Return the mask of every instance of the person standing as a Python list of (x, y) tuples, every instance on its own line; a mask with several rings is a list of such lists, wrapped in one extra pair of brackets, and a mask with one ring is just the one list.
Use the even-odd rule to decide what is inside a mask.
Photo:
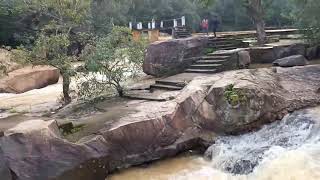
[(203, 19), (201, 23), (201, 25), (202, 31), (208, 35), (209, 31), (209, 24), (208, 19)]
[(217, 37), (216, 33), (218, 29), (220, 23), (219, 19), (217, 15), (216, 14), (213, 18), (212, 23), (212, 30), (214, 34), (214, 37)]

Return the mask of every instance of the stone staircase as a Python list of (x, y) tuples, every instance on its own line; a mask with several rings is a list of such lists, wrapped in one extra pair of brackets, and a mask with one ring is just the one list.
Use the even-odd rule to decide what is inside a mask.
[(186, 27), (182, 26), (177, 26), (179, 27), (175, 27), (173, 30), (173, 38), (176, 39), (191, 37), (192, 36), (190, 32), (188, 31)]
[(216, 51), (221, 50), (230, 50), (240, 48), (244, 48), (249, 46), (249, 44), (247, 43), (245, 43), (241, 40), (230, 38), (221, 38), (209, 37), (209, 41), (207, 47), (207, 48), (211, 48)]
[[(232, 70), (237, 68), (237, 57), (234, 57), (235, 54), (231, 52), (223, 53), (215, 52), (213, 53), (209, 53), (204, 56), (202, 56), (199, 60), (194, 62), (189, 68), (184, 71), (187, 73), (204, 73), (211, 74), (229, 70)], [(211, 48), (215, 50), (215, 51), (224, 50), (230, 50), (240, 48), (247, 47), (247, 44), (243, 43), (241, 40), (224, 38), (218, 38), (210, 37), (209, 40), (207, 48)]]
[[(209, 41), (206, 48), (212, 48), (214, 52), (205, 54), (204, 56), (194, 58), (193, 63), (186, 69), (184, 73), (179, 74), (162, 79), (157, 81), (148, 88), (148, 95), (139, 96), (135, 95), (134, 97), (140, 99), (145, 99), (155, 101), (165, 101), (173, 96), (157, 96), (154, 99), (154, 94), (159, 94), (167, 92), (176, 92), (183, 89), (190, 81), (196, 77), (217, 73), (225, 71), (237, 69), (238, 67), (238, 57), (236, 52), (228, 51), (218, 51), (221, 50), (230, 50), (239, 48), (243, 48), (248, 46), (248, 44), (244, 43), (240, 40), (229, 38), (219, 38), (209, 37)], [(182, 36), (178, 36), (181, 38), (189, 36), (182, 33)]]
[(232, 56), (235, 54), (231, 53), (210, 53), (205, 56), (201, 57), (199, 60), (192, 64), (189, 68), (184, 71), (187, 73), (202, 73), (211, 74), (234, 69), (237, 64)]
[(175, 81), (163, 80), (159, 80), (154, 83), (156, 84), (151, 85), (150, 88), (152, 90), (156, 89), (165, 90), (173, 90), (171, 91), (181, 90), (185, 87), (186, 83), (182, 81)]

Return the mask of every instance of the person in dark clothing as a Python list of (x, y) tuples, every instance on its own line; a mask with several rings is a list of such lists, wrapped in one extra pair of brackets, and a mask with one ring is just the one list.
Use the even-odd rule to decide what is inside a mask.
[(216, 33), (218, 29), (220, 22), (218, 16), (215, 15), (213, 19), (212, 20), (212, 24), (211, 22), (212, 28), (212, 30), (214, 34), (214, 37), (217, 37)]

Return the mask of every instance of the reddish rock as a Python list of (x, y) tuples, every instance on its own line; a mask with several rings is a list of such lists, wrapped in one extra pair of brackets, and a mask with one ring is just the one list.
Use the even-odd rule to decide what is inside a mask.
[(39, 89), (58, 82), (59, 78), (59, 70), (55, 68), (47, 66), (37, 66), (33, 67), (27, 67), (20, 69), (14, 71), (8, 74), (9, 75), (0, 80), (0, 92), (3, 93), (23, 93), (27, 91), (35, 89)]

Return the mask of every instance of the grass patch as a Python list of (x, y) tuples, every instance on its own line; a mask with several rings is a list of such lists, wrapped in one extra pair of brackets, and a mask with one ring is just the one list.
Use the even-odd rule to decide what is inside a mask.
[(204, 51), (205, 54), (209, 54), (214, 52), (217, 50), (214, 48), (205, 48)]

